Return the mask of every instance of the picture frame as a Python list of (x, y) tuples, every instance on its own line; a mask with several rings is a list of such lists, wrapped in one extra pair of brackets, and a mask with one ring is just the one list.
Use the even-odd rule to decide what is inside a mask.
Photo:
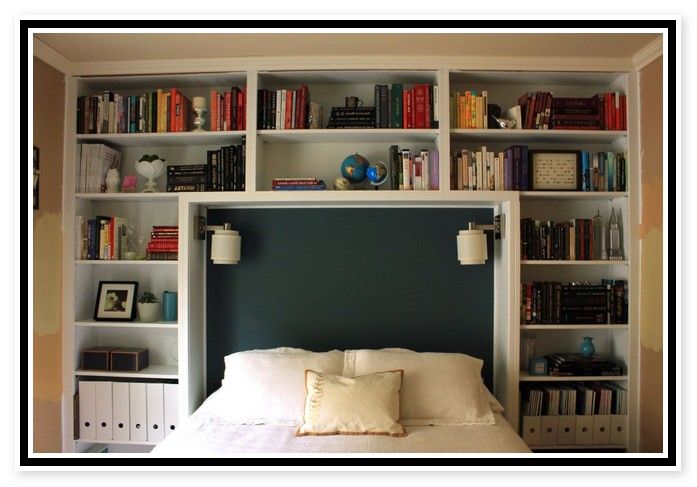
[(134, 281), (100, 281), (98, 288), (94, 312), (94, 321), (134, 321), (136, 314), (136, 306), (138, 286), (138, 282)]
[(530, 186), (532, 191), (580, 191), (582, 186), (581, 163), (581, 151), (529, 151), (530, 171)]

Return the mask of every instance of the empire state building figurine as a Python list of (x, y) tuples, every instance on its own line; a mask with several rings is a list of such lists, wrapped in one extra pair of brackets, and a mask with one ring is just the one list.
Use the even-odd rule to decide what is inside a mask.
[(623, 260), (623, 254), (621, 246), (620, 233), (620, 228), (617, 216), (613, 206), (609, 221), (609, 237), (608, 260)]

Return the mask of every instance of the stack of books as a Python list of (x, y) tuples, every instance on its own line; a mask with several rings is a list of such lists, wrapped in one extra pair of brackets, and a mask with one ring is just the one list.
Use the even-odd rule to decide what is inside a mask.
[(224, 146), (219, 149), (207, 151), (207, 164), (167, 165), (167, 181), (166, 192), (229, 191), (245, 191), (245, 175), (246, 147), (245, 138), (243, 135), (242, 144)]
[(556, 353), (544, 356), (548, 362), (548, 370), (550, 376), (619, 376), (624, 374), (624, 366), (612, 362), (608, 357), (597, 354), (595, 354), (590, 357), (585, 357), (577, 353)]
[(552, 102), (552, 115), (550, 128), (558, 130), (626, 130), (626, 96), (615, 92), (598, 93), (590, 98), (554, 98)]
[(152, 226), (151, 238), (147, 245), (146, 252), (146, 260), (177, 260), (178, 256), (178, 226), (175, 225), (171, 226)]
[(274, 178), (272, 184), (272, 190), (277, 191), (310, 190), (325, 190), (326, 188), (324, 181), (314, 178)]
[(124, 259), (124, 255), (127, 249), (127, 219), (116, 216), (97, 216), (92, 218), (76, 215), (76, 258), (80, 260), (119, 260)]
[(113, 168), (120, 169), (122, 156), (121, 152), (103, 144), (80, 144), (80, 159), (77, 171), (76, 192), (81, 193), (96, 193), (105, 192), (106, 188), (105, 177), (108, 169)]
[(376, 110), (375, 107), (356, 107), (352, 108), (344, 107), (332, 107), (330, 118), (328, 122), (327, 128), (373, 128), (377, 127), (375, 117)]
[(572, 382), (561, 384), (525, 384), (521, 389), (521, 411), (524, 416), (544, 416), (597, 415), (605, 415), (612, 414), (623, 415), (627, 414), (627, 390), (613, 382), (595, 382)]

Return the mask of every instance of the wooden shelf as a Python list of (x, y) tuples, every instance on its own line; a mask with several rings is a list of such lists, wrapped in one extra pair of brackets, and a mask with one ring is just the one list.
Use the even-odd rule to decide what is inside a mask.
[(75, 260), (76, 265), (144, 265), (148, 266), (153, 265), (153, 266), (166, 265), (177, 265), (179, 260)]
[(600, 330), (604, 329), (609, 330), (626, 330), (630, 326), (627, 324), (540, 324), (536, 325), (521, 325), (521, 331), (547, 331), (560, 330), (564, 331), (573, 330)]
[(520, 371), (520, 382), (563, 382), (586, 381), (624, 381), (628, 380), (628, 376), (625, 375), (621, 376), (530, 376), (527, 371)]
[(510, 143), (517, 142), (524, 143), (528, 142), (545, 143), (597, 143), (608, 144), (627, 137), (627, 131), (585, 130), (563, 130), (501, 129), (450, 129), (451, 140), (460, 141), (487, 142), (497, 142)]
[(141, 192), (136, 192), (132, 193), (78, 193), (75, 195), (78, 200), (97, 201), (139, 202), (176, 202), (178, 198), (179, 193), (171, 192), (143, 193)]
[(396, 141), (435, 142), (438, 136), (438, 129), (388, 129), (369, 128), (365, 129), (307, 129), (285, 130), (262, 130), (258, 131), (259, 138), (264, 142), (283, 143), (295, 143), (299, 142), (314, 143), (358, 143), (362, 142), (371, 143), (392, 143)]
[(628, 265), (628, 260), (521, 260), (521, 265), (540, 266), (596, 266), (619, 265)]
[(151, 365), (139, 372), (121, 372), (79, 369), (75, 371), (75, 376), (111, 377), (120, 378), (164, 379), (178, 379), (178, 365)]
[(176, 330), (178, 327), (178, 321), (166, 321), (148, 322), (136, 321), (130, 322), (98, 321), (78, 321), (73, 324), (77, 327), (92, 328), (129, 328), (152, 329), (172, 329)]
[(532, 200), (536, 199), (543, 200), (613, 200), (619, 198), (628, 198), (628, 192), (612, 192), (590, 191), (585, 192), (577, 191), (521, 191), (519, 194), (521, 200)]
[(611, 444), (609, 445), (555, 445), (551, 446), (533, 445), (529, 445), (530, 449), (535, 450), (587, 450), (622, 449), (626, 449), (628, 445)]
[(176, 146), (199, 145), (208, 145), (212, 146), (230, 144), (235, 142), (239, 142), (246, 133), (246, 131), (216, 131), (212, 132), (208, 131), (200, 132), (143, 133), (101, 134), (77, 134), (76, 139), (78, 143), (107, 143), (118, 148), (129, 147), (152, 146)]

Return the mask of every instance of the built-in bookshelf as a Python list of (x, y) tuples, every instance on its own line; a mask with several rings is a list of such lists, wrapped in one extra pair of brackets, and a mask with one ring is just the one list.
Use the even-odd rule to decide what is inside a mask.
[[(336, 61), (331, 67), (314, 65), (309, 59), (289, 71), (287, 64), (242, 60), (221, 71), (220, 64), (202, 65), (200, 74), (143, 75), (136, 72), (111, 77), (95, 71), (67, 78), (68, 126), (76, 127), (66, 138), (65, 207), (70, 214), (92, 218), (98, 215), (117, 215), (145, 230), (157, 225), (179, 225), (179, 258), (175, 261), (83, 259), (76, 255), (75, 221), (65, 228), (66, 262), (71, 271), (63, 289), (72, 304), (66, 311), (66, 322), (70, 323), (64, 389), (70, 398), (82, 377), (165, 379), (179, 382), (179, 413), (182, 418), (192, 413), (204, 398), (204, 280), (205, 244), (194, 240), (196, 217), (215, 207), (416, 207), (486, 207), (506, 216), (505, 239), (495, 242), (495, 357), (494, 392), (505, 407), (507, 420), (522, 434), (520, 386), (524, 384), (603, 380), (615, 382), (628, 390), (628, 417), (636, 416), (636, 311), (636, 270), (633, 264), (636, 177), (634, 81), (631, 72), (586, 72), (582, 65), (565, 72), (532, 72), (523, 65), (499, 70), (469, 71), (445, 64), (382, 58), (378, 61)], [(480, 151), (482, 146), (495, 155), (504, 154), (512, 146), (525, 146), (531, 151), (579, 151), (592, 155), (611, 152), (625, 156), (625, 186), (611, 191), (598, 185), (591, 191), (539, 190), (526, 186), (494, 185), (481, 191), (465, 191), (451, 184), (457, 168), (450, 161), (465, 151)], [(144, 179), (139, 176), (133, 193), (100, 193), (81, 190), (75, 182), (82, 144), (105, 144), (121, 152), (121, 177), (135, 174), (135, 163), (145, 154), (155, 154), (176, 167), (210, 166), (209, 154), (227, 146), (245, 145), (243, 190), (165, 192), (166, 173), (156, 179), (160, 193), (143, 193)], [(486, 103), (499, 105), (504, 113), (526, 93), (544, 92), (560, 98), (591, 97), (601, 92), (627, 95), (627, 125), (585, 130), (485, 128), (484, 117), (469, 128), (453, 121), (450, 95), (467, 92), (486, 93)], [(114, 93), (133, 97), (149, 93), (151, 108), (158, 89), (171, 94), (174, 87), (189, 100), (202, 97), (218, 116), (206, 115), (205, 131), (152, 131), (112, 133), (78, 133), (76, 99)], [(628, 323), (568, 324), (561, 323), (525, 324), (520, 315), (523, 283), (535, 281), (599, 282), (603, 279), (627, 281)], [(622, 259), (534, 260), (521, 258), (521, 219), (560, 222), (600, 215), (607, 224), (613, 209), (621, 220)], [(160, 296), (165, 289), (179, 293), (178, 322), (102, 323), (92, 318), (99, 281), (136, 281)], [(577, 351), (583, 336), (593, 336), (597, 351), (625, 363), (628, 372), (617, 377), (531, 377), (520, 362), (522, 338), (532, 334), (536, 337), (537, 355)], [(102, 345), (147, 346), (153, 354), (150, 368), (135, 374), (92, 373), (78, 369), (80, 348)], [(391, 163), (391, 146), (415, 155), (438, 153), (437, 173), (427, 191), (400, 190)], [(346, 191), (334, 190), (343, 159), (357, 153), (372, 162), (382, 161), (390, 174), (384, 184), (354, 183)], [(225, 131), (220, 123), (225, 104), (225, 93), (240, 88), (244, 121)], [(273, 191), (274, 182), (285, 178), (315, 179), (327, 183), (325, 191)], [(88, 451), (96, 442), (73, 439), (72, 418), (65, 418), (64, 433), (66, 451)], [(428, 117), (404, 124), (405, 104), (417, 103), (426, 92)], [(271, 101), (285, 90), (285, 114), (270, 124)], [(346, 111), (348, 97), (353, 97), (376, 118), (371, 127), (361, 110)], [(631, 449), (631, 420), (623, 443), (608, 443), (608, 447)], [(402, 124), (397, 123), (395, 91), (401, 91)], [(359, 128), (341, 128), (353, 117), (366, 125)], [(309, 118), (311, 104), (322, 123)], [(152, 112), (144, 127), (153, 127)]]

